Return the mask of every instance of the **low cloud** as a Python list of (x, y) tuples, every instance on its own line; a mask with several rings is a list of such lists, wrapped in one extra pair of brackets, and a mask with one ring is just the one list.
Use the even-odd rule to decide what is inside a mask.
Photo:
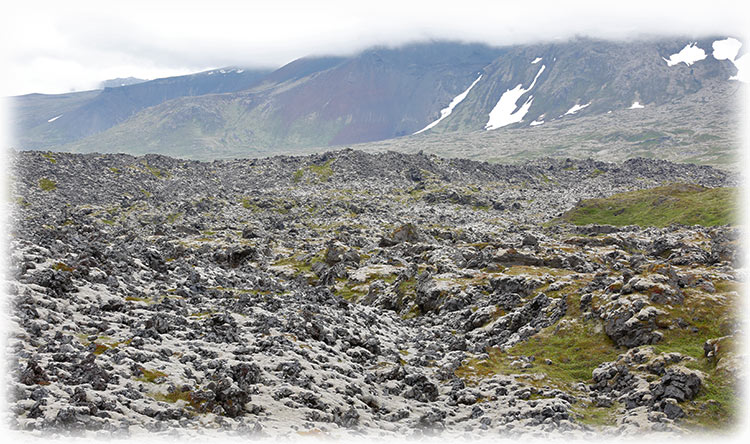
[(651, 35), (681, 35), (694, 38), (705, 35), (729, 35), (743, 37), (747, 24), (738, 1), (716, 1), (697, 5), (673, 2), (634, 1), (626, 2), (535, 2), (517, 3), (484, 1), (455, 3), (448, 7), (432, 2), (407, 2), (403, 1), (355, 2), (334, 1), (323, 2), (279, 1), (272, 3), (216, 1), (210, 3), (181, 1), (103, 3), (99, 2), (14, 2), (4, 19), (3, 56), (8, 78), (3, 87), (2, 95), (36, 92), (60, 93), (73, 89), (90, 89), (106, 78), (133, 76), (151, 78), (197, 71), (222, 66), (277, 67), (303, 56), (321, 54), (350, 54), (372, 45), (396, 45), (428, 39), (444, 39), (484, 42), (495, 46), (565, 39), (578, 35), (615, 39), (625, 39)]

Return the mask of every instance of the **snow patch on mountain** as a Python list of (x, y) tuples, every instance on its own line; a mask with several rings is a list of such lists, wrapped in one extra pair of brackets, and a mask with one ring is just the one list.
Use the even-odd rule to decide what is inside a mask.
[(736, 58), (742, 45), (742, 43), (736, 39), (732, 38), (726, 38), (728, 39), (714, 41), (712, 45), (713, 51), (713, 57), (718, 60), (727, 60), (734, 61)]
[(739, 58), (736, 57), (743, 43), (733, 38), (728, 38), (724, 40), (718, 40), (712, 43), (713, 51), (713, 57), (718, 60), (728, 60), (732, 62), (738, 70), (737, 75), (730, 77), (729, 80), (736, 80), (746, 82), (750, 81), (750, 75), (748, 75), (748, 58), (746, 54)]
[(63, 116), (61, 115), (63, 114), (56, 116), (46, 121), (49, 123), (53, 122)]
[(483, 77), (480, 75), (467, 89), (453, 99), (448, 106), (440, 111), (440, 117), (436, 120), (428, 125), (424, 128), (412, 134), (418, 134), (428, 130), (432, 128), (445, 118), (449, 116), (452, 112), (455, 107), (464, 100), (470, 91), (479, 81)]
[(663, 58), (669, 67), (680, 63), (684, 63), (688, 66), (698, 61), (705, 59), (707, 56), (704, 50), (696, 45), (698, 43), (689, 43), (678, 53), (671, 55), (669, 59)]
[(639, 101), (635, 101), (628, 109), (639, 109), (644, 108), (644, 105), (640, 104)]
[(537, 57), (533, 62), (532, 60), (531, 64), (535, 64), (541, 61), (542, 60), (544, 60), (540, 57)]
[(517, 109), (517, 102), (523, 94), (533, 89), (537, 80), (547, 66), (542, 65), (528, 89), (523, 89), (523, 84), (519, 84), (512, 89), (506, 90), (489, 114), (489, 118), (485, 128), (487, 130), (493, 130), (513, 123), (517, 123), (521, 121), (528, 111), (533, 100), (531, 95), (521, 107)]
[(536, 126), (544, 124), (544, 120), (538, 120), (540, 121), (535, 120), (530, 123), (530, 126)]
[(564, 115), (573, 115), (577, 113), (579, 111), (587, 107), (592, 103), (590, 102), (583, 105), (576, 104), (567, 111)]

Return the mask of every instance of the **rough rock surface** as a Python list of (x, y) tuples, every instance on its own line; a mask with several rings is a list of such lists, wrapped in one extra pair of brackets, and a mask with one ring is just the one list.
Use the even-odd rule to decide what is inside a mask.
[[(700, 392), (704, 375), (683, 366), (697, 358), (655, 352), (644, 345), (663, 343), (666, 331), (690, 332), (697, 320), (676, 318), (675, 311), (697, 299), (726, 304), (733, 293), (722, 288), (735, 279), (734, 229), (674, 226), (662, 229), (633, 227), (544, 225), (580, 200), (677, 180), (718, 187), (736, 183), (733, 177), (711, 168), (639, 159), (618, 164), (589, 161), (539, 160), (517, 167), (422, 155), (369, 154), (348, 150), (320, 155), (204, 163), (152, 156), (17, 153), (14, 164), (10, 281), (11, 319), (8, 346), (12, 426), (21, 430), (73, 434), (187, 433), (196, 427), (250, 435), (295, 437), (299, 434), (388, 436), (534, 434), (541, 436), (592, 437), (599, 433), (678, 432), (688, 403)], [(561, 384), (544, 368), (556, 368), (557, 361), (520, 354), (508, 356), (509, 370), (478, 371), (478, 364), (515, 350), (555, 329), (585, 324), (599, 329), (607, 346), (624, 354), (576, 382)], [(590, 402), (595, 409), (620, 404), (609, 427), (595, 428), (583, 421), (579, 409)], [(706, 345), (706, 359), (728, 361), (715, 341)]]

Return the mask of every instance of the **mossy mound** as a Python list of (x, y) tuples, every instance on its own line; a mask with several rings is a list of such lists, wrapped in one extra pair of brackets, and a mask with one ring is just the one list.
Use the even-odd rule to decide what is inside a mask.
[(687, 184), (672, 184), (655, 188), (615, 194), (606, 198), (582, 200), (572, 209), (563, 215), (560, 219), (577, 225), (602, 224), (621, 226), (632, 225), (662, 227), (672, 224), (715, 226), (735, 223), (737, 219), (737, 210), (738, 190), (734, 188), (707, 188), (699, 185)]

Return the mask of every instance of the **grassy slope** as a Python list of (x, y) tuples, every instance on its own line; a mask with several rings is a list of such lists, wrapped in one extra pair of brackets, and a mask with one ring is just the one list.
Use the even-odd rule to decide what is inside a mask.
[(617, 194), (606, 198), (585, 200), (562, 216), (563, 220), (579, 225), (592, 224), (607, 224), (619, 226), (633, 225), (663, 227), (675, 223), (687, 225), (717, 226), (734, 223), (736, 219), (736, 202), (738, 197), (736, 188), (706, 188), (698, 185), (678, 184), (672, 184), (650, 189)]

